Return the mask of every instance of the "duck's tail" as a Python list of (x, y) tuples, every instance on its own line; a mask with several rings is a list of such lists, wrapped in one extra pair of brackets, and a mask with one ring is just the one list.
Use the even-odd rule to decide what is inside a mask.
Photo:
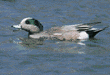
[(87, 30), (86, 33), (89, 34), (89, 38), (93, 38), (96, 34), (104, 30), (110, 26), (108, 26), (101, 29), (99, 29), (97, 30), (96, 28), (90, 29), (92, 30)]

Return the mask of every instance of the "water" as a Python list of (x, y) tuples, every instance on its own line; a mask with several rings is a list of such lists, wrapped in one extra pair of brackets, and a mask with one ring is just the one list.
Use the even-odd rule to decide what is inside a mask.
[(1, 0), (0, 3), (0, 74), (3, 75), (55, 75), (63, 75), (61, 74), (70, 75), (109, 75), (110, 73), (110, 32), (109, 28), (103, 31), (96, 35), (94, 39), (90, 39), (82, 42), (82, 44), (78, 44), (77, 42), (73, 41), (61, 41), (49, 40), (41, 41), (32, 39), (28, 39), (28, 33), (24, 31), (20, 30), (22, 31), (13, 32), (13, 28), (11, 28), (12, 25), (19, 24), (22, 19), (28, 17), (32, 17), (39, 20), (43, 25), (44, 26), (44, 30), (46, 30), (52, 27), (57, 26), (68, 25), (82, 23), (101, 21), (102, 23), (95, 27), (102, 28), (100, 27), (110, 26), (110, 9), (109, 11), (110, 5), (109, 7), (110, 1), (108, 0), (88, 0), (90, 1), (84, 0), (79, 0), (75, 1), (71, 0), (31, 0)]

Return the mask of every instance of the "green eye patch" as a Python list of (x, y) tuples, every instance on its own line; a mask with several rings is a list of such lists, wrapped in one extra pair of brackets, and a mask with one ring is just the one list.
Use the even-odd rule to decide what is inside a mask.
[(29, 19), (24, 22), (27, 24), (29, 24), (37, 26), (40, 30), (41, 31), (43, 31), (43, 25), (37, 20), (33, 18), (34, 19)]

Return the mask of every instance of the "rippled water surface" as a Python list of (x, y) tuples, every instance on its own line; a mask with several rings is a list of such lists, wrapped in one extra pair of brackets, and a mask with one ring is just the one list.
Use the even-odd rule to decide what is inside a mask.
[(110, 26), (110, 1), (108, 0), (88, 0), (90, 1), (84, 0), (1, 0), (0, 3), (0, 75), (52, 75), (64, 75), (62, 74), (69, 75), (110, 75), (110, 27), (96, 35), (94, 39), (90, 39), (85, 41), (80, 42), (74, 41), (61, 41), (49, 40), (41, 41), (33, 39), (29, 39), (28, 37), (28, 33), (22, 30), (20, 31), (13, 32), (13, 28), (11, 28), (12, 25), (19, 24), (22, 19), (28, 17), (32, 17), (40, 21), (43, 25), (45, 30), (55, 26), (59, 26), (75, 24), (82, 23), (94, 22), (98, 21), (102, 23), (94, 27), (96, 27), (101, 28), (106, 26)]

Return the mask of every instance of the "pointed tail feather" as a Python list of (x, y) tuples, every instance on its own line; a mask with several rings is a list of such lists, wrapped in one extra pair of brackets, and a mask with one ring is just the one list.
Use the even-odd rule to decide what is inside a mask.
[(89, 34), (89, 38), (93, 38), (96, 34), (104, 30), (110, 26), (108, 26), (101, 29), (97, 30), (91, 30), (85, 31)]
[(101, 23), (102, 22), (95, 22), (91, 23), (85, 23), (82, 25), (89, 25)]
[(104, 30), (110, 26), (106, 26), (108, 27), (105, 27), (94, 32), (99, 32)]

